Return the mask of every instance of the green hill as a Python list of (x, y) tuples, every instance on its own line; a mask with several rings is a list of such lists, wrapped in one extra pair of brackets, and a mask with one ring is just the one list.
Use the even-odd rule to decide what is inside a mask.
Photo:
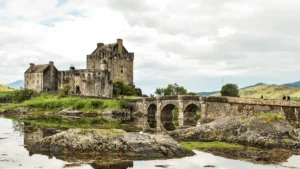
[(11, 88), (10, 88), (7, 86), (0, 84), (0, 92), (10, 92), (15, 90)]
[[(263, 95), (265, 99), (282, 99), (283, 95), (288, 96), (290, 96), (292, 100), (299, 100), (300, 98), (300, 88), (288, 86), (276, 85), (268, 85), (264, 84), (264, 85), (255, 86), (240, 90), (239, 95), (243, 98), (261, 98), (261, 95)], [(212, 95), (214, 96), (220, 96), (220, 93), (216, 94)]]
[(260, 85), (262, 86), (257, 86), (245, 89), (240, 91), (240, 95), (241, 97), (250, 98), (260, 98), (262, 94), (265, 97), (263, 98), (274, 99), (282, 99), (283, 95), (288, 96), (289, 96), (294, 99), (300, 98), (300, 88), (288, 86), (274, 85)]

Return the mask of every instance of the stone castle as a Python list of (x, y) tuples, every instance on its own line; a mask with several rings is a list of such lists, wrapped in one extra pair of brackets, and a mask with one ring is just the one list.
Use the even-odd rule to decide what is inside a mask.
[(36, 65), (30, 62), (30, 66), (25, 73), (25, 88), (32, 89), (38, 92), (49, 91), (57, 91), (62, 88), (65, 84), (69, 84), (71, 87), (70, 93), (88, 96), (92, 96), (113, 97), (113, 81), (117, 79), (123, 80), (125, 84), (133, 85), (133, 71), (134, 53), (128, 52), (126, 48), (123, 45), (123, 40), (118, 38), (116, 43), (108, 44), (98, 43), (96, 49), (89, 55), (87, 55), (87, 69), (77, 69), (72, 65), (69, 70), (60, 71), (54, 66), (54, 62), (50, 60), (49, 64), (41, 65)]

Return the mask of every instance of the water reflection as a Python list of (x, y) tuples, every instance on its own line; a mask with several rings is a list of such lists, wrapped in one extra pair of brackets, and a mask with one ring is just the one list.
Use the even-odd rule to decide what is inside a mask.
[(276, 165), (263, 165), (252, 162), (248, 160), (254, 154), (243, 152), (245, 153), (238, 153), (227, 152), (230, 150), (218, 151), (210, 151), (211, 153), (195, 151), (196, 155), (192, 157), (188, 157), (180, 159), (161, 160), (141, 161), (126, 161), (115, 163), (102, 160), (95, 162), (91, 159), (95, 157), (86, 157), (83, 159), (79, 159), (75, 157), (55, 157), (35, 154), (31, 156), (26, 148), (27, 147), (37, 140), (55, 133), (56, 129), (42, 129), (26, 125), (26, 124), (14, 121), (8, 119), (0, 118), (0, 169), (14, 169), (18, 168), (23, 169), (32, 169), (36, 168), (51, 169), (61, 169), (65, 167), (69, 167), (73, 169), (113, 168), (120, 169), (130, 168), (137, 169), (150, 169), (162, 167), (166, 167), (169, 169), (204, 169), (208, 165), (214, 165), (216, 169), (285, 169), (288, 167), (300, 168), (299, 159), (300, 161), (300, 156), (291, 156), (291, 154), (286, 156), (287, 162)]

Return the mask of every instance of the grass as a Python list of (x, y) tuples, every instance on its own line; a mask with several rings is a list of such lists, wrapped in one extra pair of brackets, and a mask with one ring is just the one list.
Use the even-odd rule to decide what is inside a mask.
[[(262, 85), (258, 86), (252, 87), (246, 89), (240, 90), (239, 95), (243, 98), (261, 98), (261, 96), (262, 94), (265, 99), (282, 99), (283, 95), (292, 97), (291, 98), (291, 100), (300, 100), (300, 88), (287, 86), (275, 85)], [(220, 93), (216, 93), (218, 94), (214, 94), (213, 96), (220, 96)]]
[(280, 114), (268, 113), (262, 113), (255, 116), (258, 117), (262, 117), (267, 123), (272, 124), (273, 121), (281, 120), (285, 120), (286, 119), (284, 115)]
[(3, 97), (10, 96), (14, 93), (12, 92), (0, 92), (0, 97)]
[(10, 88), (7, 86), (0, 84), (0, 93), (5, 92), (11, 92), (15, 90), (11, 88)]
[(214, 142), (182, 142), (180, 143), (184, 146), (183, 147), (189, 150), (201, 149), (216, 148), (224, 148), (239, 149), (245, 147), (241, 145), (227, 143), (223, 142), (216, 141)]
[(20, 107), (34, 108), (34, 109), (46, 111), (49, 110), (59, 110), (67, 108), (73, 108), (77, 110), (84, 111), (95, 111), (103, 109), (121, 109), (120, 102), (121, 101), (115, 100), (106, 100), (94, 99), (78, 98), (66, 97), (62, 98), (57, 95), (51, 94), (42, 94), (38, 96), (19, 104), (14, 104), (0, 107), (0, 109), (12, 109)]

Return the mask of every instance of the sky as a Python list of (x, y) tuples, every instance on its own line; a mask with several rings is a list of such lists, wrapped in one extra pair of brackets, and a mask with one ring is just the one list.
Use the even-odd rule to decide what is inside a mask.
[(141, 88), (145, 94), (152, 94), (159, 87), (165, 87), (169, 84), (174, 83), (181, 85), (194, 92), (219, 90), (226, 83), (235, 83), (240, 87), (251, 85), (261, 82), (272, 84), (281, 84), (290, 82), (299, 81), (300, 64), (300, 0), (172, 0), (49, 0), (45, 1), (37, 0), (0, 0), (0, 83), (5, 84), (18, 80), (23, 79), (24, 71), (29, 67), (29, 63), (44, 64), (54, 61), (56, 67), (61, 70), (68, 70), (71, 64), (78, 68), (86, 68), (86, 55), (90, 54), (96, 47), (97, 43), (113, 43), (120, 37), (128, 51), (135, 53), (134, 70), (134, 81), (136, 86)]

